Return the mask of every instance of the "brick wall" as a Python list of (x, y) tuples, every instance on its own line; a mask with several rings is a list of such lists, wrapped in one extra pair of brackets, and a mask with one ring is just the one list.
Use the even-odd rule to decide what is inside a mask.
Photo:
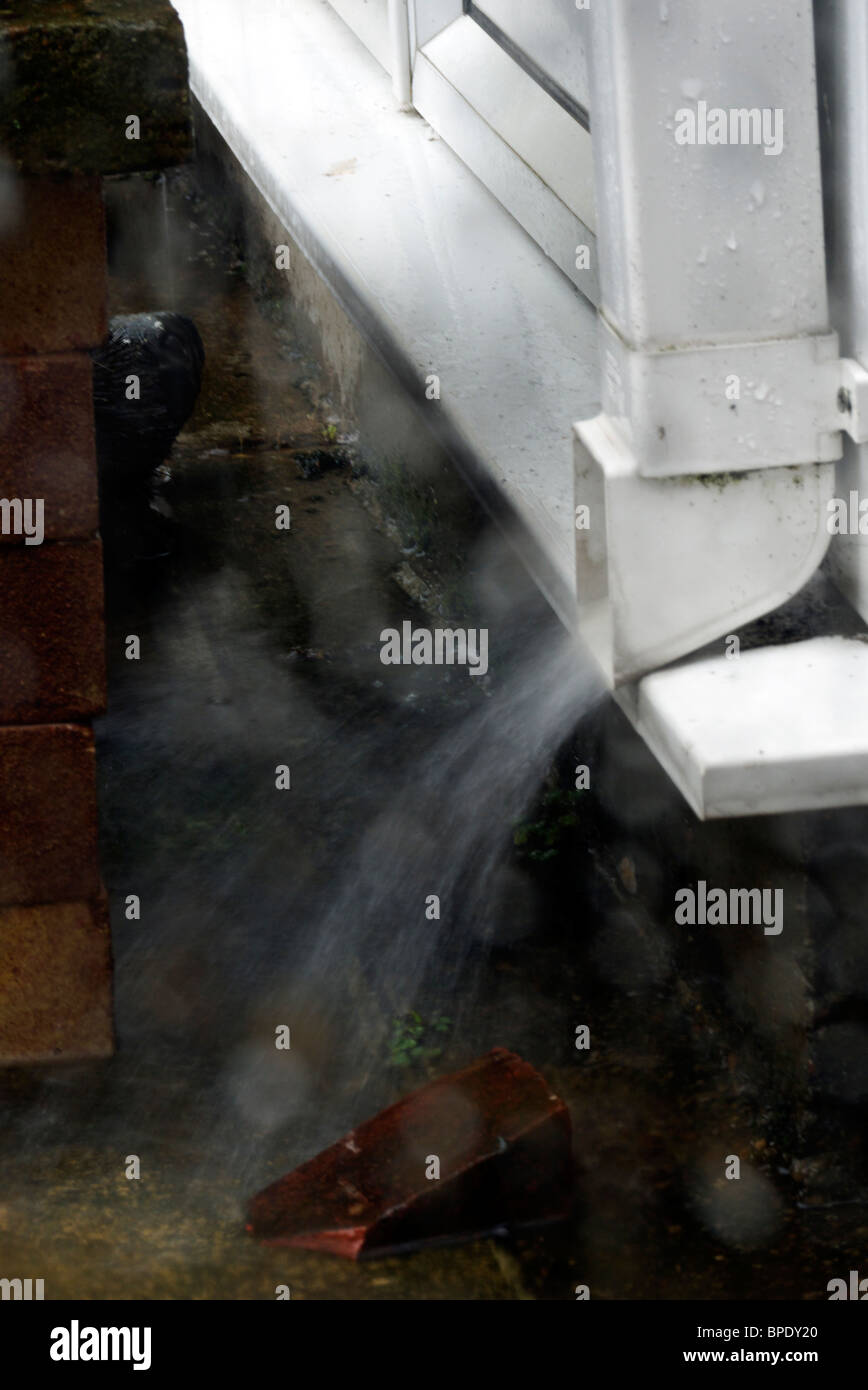
[[(106, 252), (101, 177), (178, 165), (192, 156), (187, 59), (182, 25), (169, 0), (139, 0), (128, 6), (113, 0), (41, 0), (38, 5), (0, 6), (0, 552), (0, 1064), (106, 1056), (113, 1048), (109, 923), (99, 872), (92, 719), (105, 705), (103, 592), (89, 351), (106, 332)], [(11, 508), (26, 501), (43, 503), (42, 526), (28, 518), (29, 539)]]
[(0, 499), (42, 500), (44, 539), (31, 545), (10, 512), (0, 544), (0, 1063), (109, 1055), (113, 1047), (110, 940), (106, 901), (99, 878), (94, 749), (90, 720), (105, 704), (103, 597), (89, 349), (102, 341), (106, 326), (105, 228), (100, 179), (96, 176), (34, 177), (20, 174), (10, 185), (0, 243)]

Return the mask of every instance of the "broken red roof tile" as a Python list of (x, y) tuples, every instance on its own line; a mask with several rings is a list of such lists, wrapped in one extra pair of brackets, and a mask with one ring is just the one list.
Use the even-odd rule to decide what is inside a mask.
[(569, 1209), (573, 1175), (570, 1119), (565, 1106), (530, 1063), (499, 1047), (460, 1072), (438, 1079), (376, 1115), (341, 1140), (256, 1195), (249, 1205), (247, 1230), (267, 1243), (326, 1251), (354, 1259), (426, 1243), (468, 1238), (500, 1228), (563, 1218)]

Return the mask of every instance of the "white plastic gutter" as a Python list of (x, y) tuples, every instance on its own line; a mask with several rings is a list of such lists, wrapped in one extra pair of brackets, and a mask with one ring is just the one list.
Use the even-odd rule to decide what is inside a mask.
[[(602, 303), (600, 328), (587, 301), (419, 116), (397, 111), (389, 77), (323, 0), (176, 0), (187, 33), (193, 90), (252, 181), (372, 345), (423, 408), (426, 376), (439, 375), (442, 394), (428, 421), (486, 498), (514, 519), (517, 548), (565, 623), (577, 621), (575, 550), (579, 542), (578, 617), (622, 706), (701, 818), (868, 802), (868, 645), (833, 633), (727, 656), (732, 630), (796, 592), (818, 566), (828, 543), (824, 507), (835, 491), (862, 474), (864, 445), (850, 444), (838, 474), (842, 424), (865, 439), (866, 395), (858, 325), (831, 318), (826, 301), (812, 26), (809, 6), (712, 0), (614, 0), (592, 8), (591, 92)], [(832, 287), (856, 284), (866, 193), (864, 51), (847, 52), (858, 36), (858, 0), (837, 0), (832, 50), (855, 91), (828, 137), (851, 181), (850, 201), (840, 197)], [(784, 146), (779, 153), (675, 143), (676, 113), (700, 104), (784, 112)], [(861, 541), (838, 566), (860, 606)], [(577, 532), (575, 507), (585, 505), (592, 525)], [(842, 359), (834, 328), (840, 324), (851, 359)], [(578, 425), (573, 495), (571, 419)], [(690, 655), (711, 640), (720, 654)], [(724, 389), (734, 376), (740, 392), (733, 400)]]
[(391, 69), (393, 90), (396, 102), (400, 110), (409, 111), (412, 107), (411, 63), (409, 5), (409, 0), (389, 0), (389, 24), (391, 51)]
[[(841, 481), (842, 427), (864, 439), (865, 373), (858, 361), (842, 358), (827, 303), (812, 7), (738, 0), (651, 5), (638, 0), (609, 0), (593, 8), (591, 78), (601, 286), (602, 414), (576, 426), (576, 498), (584, 528), (577, 533), (580, 626), (620, 703), (699, 816), (711, 818), (868, 802), (868, 649), (860, 639), (834, 635), (741, 652), (736, 630), (792, 598), (815, 573), (830, 543), (829, 506)], [(836, 176), (842, 187), (834, 280), (851, 289), (866, 226), (864, 5), (840, 0), (827, 37), (840, 102), (826, 142), (845, 151)], [(659, 669), (713, 643), (718, 651)]]

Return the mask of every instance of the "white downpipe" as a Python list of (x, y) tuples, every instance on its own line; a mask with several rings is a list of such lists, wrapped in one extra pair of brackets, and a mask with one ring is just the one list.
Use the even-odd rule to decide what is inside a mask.
[[(820, 125), (823, 154), (826, 225), (830, 250), (829, 279), (833, 325), (841, 336), (843, 349), (865, 367), (868, 363), (868, 168), (868, 14), (864, 0), (828, 0), (817, 12), (819, 77), (821, 86)], [(858, 530), (834, 536), (830, 551), (830, 568), (836, 583), (864, 619), (868, 619), (868, 536), (862, 529), (865, 515), (860, 513)], [(844, 455), (836, 470), (836, 498), (846, 501), (848, 511), (868, 496), (868, 444), (845, 440)]]
[[(611, 685), (620, 685), (692, 652), (784, 602), (809, 579), (829, 545), (825, 522), (841, 445), (838, 397), (843, 369), (827, 308), (811, 6), (728, 0), (723, 19), (718, 0), (681, 0), (659, 5), (643, 0), (609, 0), (592, 8), (591, 98), (600, 255), (603, 414), (577, 426), (575, 502), (580, 624)], [(718, 111), (717, 138), (707, 138), (707, 116)]]
[(409, 0), (389, 0), (389, 25), (392, 62), (392, 82), (395, 99), (400, 110), (410, 110), (412, 106), (412, 81), (409, 10)]

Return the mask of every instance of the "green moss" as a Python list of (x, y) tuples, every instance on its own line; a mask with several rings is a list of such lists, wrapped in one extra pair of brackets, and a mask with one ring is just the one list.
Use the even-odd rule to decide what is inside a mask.
[(436, 1015), (426, 1022), (416, 1011), (392, 1019), (392, 1028), (389, 1043), (389, 1065), (396, 1068), (406, 1069), (436, 1061), (442, 1054), (443, 1036), (451, 1031), (452, 1021), (444, 1015)]
[(723, 491), (731, 484), (742, 481), (747, 475), (743, 472), (718, 472), (689, 475), (684, 475), (683, 482), (693, 484), (698, 483), (707, 488), (711, 488), (719, 492)]
[(404, 544), (425, 552), (431, 545), (433, 535), (438, 525), (437, 502), (433, 488), (422, 483), (412, 475), (406, 463), (402, 459), (387, 458), (377, 465), (375, 476), (384, 510), (394, 521)]
[(580, 823), (579, 808), (586, 796), (582, 791), (553, 789), (544, 793), (535, 812), (535, 818), (520, 823), (513, 829), (513, 843), (518, 852), (518, 857), (537, 863), (545, 863), (556, 859), (567, 844), (571, 842), (574, 832)]

